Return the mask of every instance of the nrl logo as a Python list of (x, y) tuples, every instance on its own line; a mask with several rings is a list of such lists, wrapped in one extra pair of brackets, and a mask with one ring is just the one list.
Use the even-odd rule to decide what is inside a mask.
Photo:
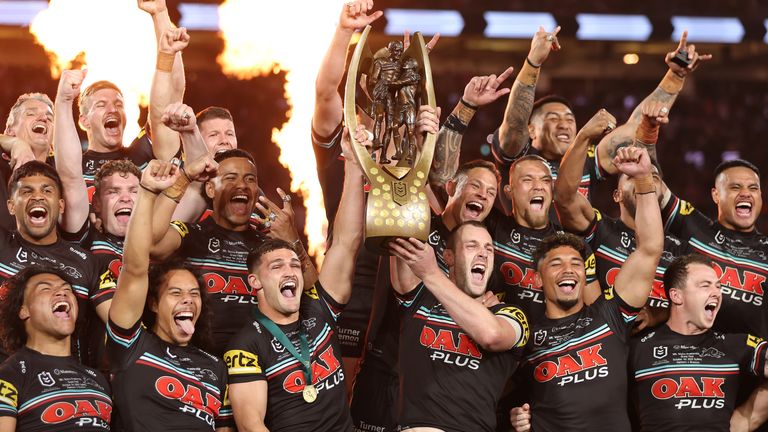
[(725, 237), (722, 233), (721, 231), (718, 231), (715, 236), (715, 240), (717, 243), (722, 245), (725, 241)]
[(285, 351), (285, 347), (275, 338), (273, 337), (271, 341), (271, 345), (274, 351), (278, 353), (281, 353)]
[(534, 343), (537, 347), (538, 346), (542, 345), (546, 339), (547, 335), (547, 331), (545, 330), (538, 330), (534, 335)]
[(627, 232), (622, 231), (621, 238), (621, 243), (625, 248), (629, 248), (630, 244), (630, 240), (631, 241)]
[(437, 246), (438, 245), (440, 240), (440, 236), (437, 230), (435, 230), (429, 235), (428, 240), (429, 244), (433, 246)]
[(22, 263), (26, 263), (28, 259), (28, 257), (27, 253), (23, 248), (19, 248), (17, 252), (16, 257), (17, 261), (21, 262)]
[(219, 239), (214, 237), (209, 239), (208, 248), (210, 252), (214, 253), (218, 253), (220, 250), (220, 245), (221, 243)]
[(42, 385), (46, 387), (50, 387), (54, 385), (55, 381), (53, 377), (50, 372), (46, 371), (45, 372), (41, 372), (38, 376), (39, 381)]
[(666, 346), (655, 346), (653, 350), (653, 354), (654, 358), (658, 359), (662, 359), (666, 357), (668, 353), (668, 347)]
[(521, 238), (521, 237), (520, 233), (513, 229), (510, 235), (510, 240), (511, 238), (512, 242), (516, 244), (520, 242)]

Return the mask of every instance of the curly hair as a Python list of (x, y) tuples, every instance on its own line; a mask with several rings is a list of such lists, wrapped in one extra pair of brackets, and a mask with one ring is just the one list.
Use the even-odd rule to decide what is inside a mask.
[(47, 265), (33, 264), (23, 269), (0, 285), (0, 347), (9, 355), (25, 345), (27, 340), (25, 322), (19, 318), (19, 312), (24, 302), (24, 296), (29, 280), (34, 277), (41, 274), (54, 274), (71, 285), (72, 283), (68, 275), (61, 270)]
[(544, 238), (534, 252), (533, 257), (534, 265), (537, 269), (541, 261), (549, 251), (559, 247), (569, 247), (575, 250), (580, 255), (582, 259), (586, 260), (587, 256), (587, 252), (586, 245), (581, 238), (573, 234), (563, 232), (550, 235)]

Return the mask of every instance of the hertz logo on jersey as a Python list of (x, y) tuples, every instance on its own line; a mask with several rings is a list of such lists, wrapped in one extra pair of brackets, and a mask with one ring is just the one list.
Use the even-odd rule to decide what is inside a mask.
[(526, 315), (523, 311), (513, 306), (506, 306), (498, 311), (495, 314), (507, 317), (519, 323), (522, 333), (518, 342), (514, 347), (520, 347), (524, 346), (527, 342), (529, 338), (530, 334), (530, 329)]
[(682, 201), (681, 199), (681, 205), (680, 214), (684, 216), (690, 215), (695, 209), (691, 203), (687, 201)]
[(747, 337), (746, 342), (748, 346), (752, 348), (756, 348), (763, 340), (762, 338), (756, 336), (749, 334), (751, 335), (747, 335)]
[(8, 405), (14, 408), (18, 408), (18, 392), (15, 386), (9, 382), (0, 379), (0, 403)]
[(258, 356), (249, 352), (241, 350), (230, 350), (225, 353), (223, 358), (228, 369), (228, 373), (232, 375), (253, 374), (258, 374), (263, 372), (258, 362)]

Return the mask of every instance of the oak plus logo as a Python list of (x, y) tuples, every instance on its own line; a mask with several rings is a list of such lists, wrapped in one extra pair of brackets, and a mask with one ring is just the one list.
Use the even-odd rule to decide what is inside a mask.
[(567, 354), (561, 355), (551, 360), (544, 360), (537, 365), (534, 370), (534, 377), (537, 382), (544, 383), (555, 380), (557, 385), (562, 386), (570, 384), (576, 384), (608, 376), (609, 372), (607, 365), (607, 359), (601, 355), (602, 344), (598, 343), (589, 347), (576, 351), (575, 355)]
[(428, 326), (423, 326), (420, 338), (420, 344), (434, 351), (430, 352), (430, 359), (434, 362), (440, 362), (445, 364), (468, 368), (474, 370), (480, 369), (480, 360), (483, 357), (481, 352), (473, 340), (466, 334), (462, 332), (445, 329), (434, 329)]
[(723, 389), (725, 379), (721, 377), (697, 377), (660, 378), (652, 384), (651, 391), (653, 397), (659, 400), (674, 400), (676, 409), (699, 409), (724, 408), (725, 396)]

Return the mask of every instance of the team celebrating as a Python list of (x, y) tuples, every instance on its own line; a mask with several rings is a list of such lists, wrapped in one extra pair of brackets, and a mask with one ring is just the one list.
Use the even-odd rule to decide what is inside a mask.
[[(710, 190), (718, 215), (706, 216), (667, 187), (655, 145), (687, 77), (712, 56), (698, 53), (685, 34), (665, 59), (668, 71), (623, 124), (603, 108), (579, 128), (569, 101), (554, 94), (535, 99), (537, 79), (549, 56), (560, 49), (557, 29), (536, 31), (521, 69), (471, 78), (456, 106), (441, 123), (440, 109), (420, 105), (409, 133), (421, 145), (428, 133), (438, 136), (426, 187), (432, 209), (428, 239), (392, 238), (383, 255), (364, 248), (367, 184), (350, 147), (356, 142), (378, 151), (379, 161), (401, 157), (377, 136), (387, 136), (362, 109), (355, 130), (345, 128), (342, 89), (354, 33), (382, 17), (370, 0), (353, 0), (343, 5), (335, 33), (317, 76), (312, 131), (305, 145), (314, 151), (329, 227), (325, 256), (319, 269), (305, 250), (294, 216), (292, 196), (278, 188), (276, 203), (259, 187), (259, 157), (239, 148), (232, 114), (225, 108), (211, 105), (197, 113), (184, 103), (185, 75), (182, 53), (191, 41), (188, 32), (172, 23), (164, 0), (138, 0), (138, 7), (153, 17), (158, 51), (146, 125), (129, 146), (122, 146), (126, 121), (122, 91), (108, 80), (85, 86), (86, 70), (64, 70), (54, 100), (41, 93), (23, 93), (12, 107), (0, 140), (0, 190), (7, 202), (0, 213), (0, 432), (17, 431), (499, 431), (753, 431), (768, 420), (768, 322), (763, 294), (768, 287), (768, 238), (755, 229), (762, 207), (760, 168), (742, 158), (725, 161), (715, 169)], [(507, 97), (505, 114), (489, 137), (493, 157), (460, 163), (462, 138), (479, 108)], [(595, 185), (613, 175), (618, 185), (613, 195), (620, 217), (609, 218), (591, 204)], [(395, 63), (411, 41), (408, 35), (389, 50)], [(87, 133), (85, 152), (76, 127)], [(436, 49), (437, 35), (425, 47)]]

